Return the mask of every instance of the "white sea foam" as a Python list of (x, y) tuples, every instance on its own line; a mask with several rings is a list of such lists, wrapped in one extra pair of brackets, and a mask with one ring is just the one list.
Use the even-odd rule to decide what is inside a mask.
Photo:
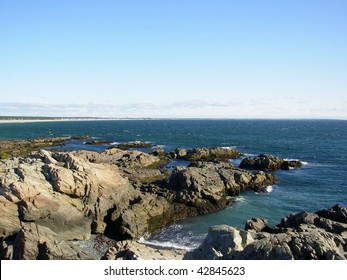
[(235, 202), (240, 203), (244, 203), (246, 200), (246, 198), (242, 196), (238, 196), (236, 197), (227, 197), (230, 199)]
[(310, 164), (308, 162), (304, 161), (300, 161), (302, 160), (298, 159), (284, 158), (285, 161), (299, 161), (303, 164), (301, 165), (305, 165)]
[(259, 192), (255, 192), (256, 196), (257, 195), (261, 194), (259, 195), (270, 194), (272, 191), (273, 193), (274, 187), (276, 185), (270, 185), (266, 187), (265, 190), (266, 191)]
[(167, 242), (154, 241), (156, 240), (150, 241), (147, 240), (143, 237), (141, 237), (138, 241), (139, 243), (147, 245), (150, 245), (163, 248), (170, 248), (184, 250), (190, 251), (195, 249), (198, 245), (194, 246), (185, 246), (177, 243), (166, 241)]
[(256, 154), (248, 153), (244, 153), (244, 156), (247, 157), (253, 157), (258, 156)]
[(117, 145), (121, 143), (119, 142), (114, 142), (110, 143), (110, 145)]
[(165, 145), (156, 145), (152, 148), (164, 148), (167, 146)]
[(232, 150), (237, 148), (237, 146), (224, 146), (220, 148), (225, 149)]

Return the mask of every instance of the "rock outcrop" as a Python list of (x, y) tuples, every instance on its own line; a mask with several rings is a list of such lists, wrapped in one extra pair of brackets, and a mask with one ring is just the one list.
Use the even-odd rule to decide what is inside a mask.
[(240, 164), (240, 168), (243, 168), (257, 170), (270, 171), (283, 170), (287, 170), (301, 167), (302, 163), (298, 160), (286, 160), (270, 155), (261, 154), (256, 157), (253, 158), (249, 157), (244, 158)]
[(198, 161), (218, 161), (237, 158), (241, 156), (242, 154), (240, 151), (232, 149), (219, 147), (210, 148), (204, 147), (198, 147), (200, 148), (186, 149), (182, 148), (178, 148), (172, 152), (170, 154), (172, 158), (176, 158), (181, 159), (188, 160), (193, 162)]
[(177, 194), (175, 200), (177, 202), (194, 207), (199, 215), (206, 214), (224, 208), (228, 205), (227, 196), (237, 196), (243, 191), (251, 189), (255, 191), (266, 192), (268, 186), (274, 184), (276, 178), (271, 174), (267, 174), (261, 171), (256, 173), (252, 173), (244, 170), (236, 169), (229, 163), (220, 163), (198, 162), (185, 169), (179, 169), (171, 175), (169, 182), (171, 189), (175, 190)]
[(269, 227), (264, 220), (259, 220), (255, 219), (246, 223), (247, 231), (241, 231), (232, 227), (224, 226), (212, 227), (209, 232), (205, 240), (199, 248), (187, 254), (185, 258), (190, 259), (222, 259), (245, 260), (279, 260), (294, 259), (298, 260), (311, 259), (338, 259), (343, 260), (347, 259), (347, 209), (339, 205), (337, 205), (332, 208), (314, 213), (303, 212), (285, 217), (277, 227)]
[(64, 145), (64, 142), (74, 140), (85, 139), (89, 139), (91, 136), (83, 136), (79, 137), (66, 137), (44, 138), (40, 138), (28, 140), (0, 140), (0, 159), (3, 159), (11, 157), (22, 156), (26, 156), (31, 152), (38, 149), (45, 147), (56, 146), (60, 146)]
[[(35, 226), (38, 234), (42, 231), (53, 240), (58, 236), (60, 241), (86, 240), (93, 234), (107, 234), (116, 238), (137, 238), (162, 227), (169, 223), (193, 216), (205, 214), (224, 208), (228, 205), (227, 196), (234, 196), (247, 189), (262, 191), (265, 186), (274, 183), (274, 177), (263, 172), (253, 173), (233, 168), (230, 163), (196, 162), (189, 168), (178, 168), (171, 176), (168, 170), (157, 169), (164, 161), (158, 156), (134, 150), (126, 151), (116, 148), (111, 148), (102, 153), (87, 151), (59, 152), (51, 152), (43, 150), (33, 152), (26, 157), (17, 157), (3, 161), (0, 170), (1, 177), (0, 186), (0, 205), (3, 215), (0, 224), (3, 251), (0, 255), (15, 258), (43, 258), (43, 245), (36, 245), (49, 241), (39, 241), (25, 229)], [(65, 255), (54, 253), (45, 257), (59, 259), (69, 256), (73, 258), (84, 257), (83, 253), (72, 256), (68, 251), (68, 245), (64, 245)], [(51, 244), (47, 250), (51, 252), (59, 250), (58, 245)], [(23, 239), (27, 245), (23, 245), (18, 241)], [(30, 251), (25, 250), (36, 247)]]

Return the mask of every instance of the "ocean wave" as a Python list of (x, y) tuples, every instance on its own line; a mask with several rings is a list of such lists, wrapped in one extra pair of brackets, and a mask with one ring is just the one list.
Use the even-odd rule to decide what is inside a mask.
[(185, 250), (189, 251), (193, 250), (199, 246), (197, 243), (195, 247), (192, 243), (192, 246), (186, 246), (173, 242), (167, 241), (163, 242), (154, 240), (153, 241), (149, 241), (147, 240), (143, 237), (142, 237), (137, 241), (142, 244), (155, 246), (157, 247), (174, 249)]
[(285, 161), (299, 161), (303, 164), (301, 165), (308, 165), (309, 163), (305, 161), (303, 161), (299, 159), (284, 158)]
[(256, 195), (267, 195), (271, 193), (272, 191), (273, 193), (274, 187), (275, 186), (277, 185), (268, 185), (270, 186), (266, 186), (265, 191), (259, 192), (255, 192)]
[(244, 153), (244, 156), (247, 157), (254, 157), (258, 155), (251, 153), (250, 153)]
[(110, 145), (116, 145), (120, 144), (120, 142), (111, 142)]
[(233, 201), (233, 202), (242, 203), (246, 202), (246, 198), (243, 196), (238, 196), (236, 197), (226, 197), (229, 199)]
[(161, 145), (156, 145), (151, 148), (164, 148), (167, 146), (165, 145), (159, 144)]
[(237, 148), (237, 146), (224, 146), (220, 148), (224, 149), (233, 150)]

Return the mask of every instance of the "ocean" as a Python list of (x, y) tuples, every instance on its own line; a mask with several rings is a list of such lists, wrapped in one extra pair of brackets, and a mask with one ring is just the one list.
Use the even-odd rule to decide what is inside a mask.
[[(62, 122), (0, 123), (0, 139), (28, 139), (40, 137), (77, 136), (89, 135), (96, 139), (103, 139), (111, 141), (115, 144), (132, 141), (140, 141), (149, 142), (168, 151), (172, 150), (178, 147), (228, 147), (238, 149), (247, 156), (253, 156), (263, 153), (270, 154), (288, 159), (299, 159), (304, 163), (301, 169), (285, 171), (277, 171), (278, 182), (270, 188), (268, 193), (246, 192), (235, 198), (235, 203), (224, 210), (204, 216), (189, 218), (184, 221), (170, 225), (164, 229), (150, 236), (143, 237), (140, 241), (168, 247), (185, 248), (193, 248), (199, 245), (212, 225), (223, 224), (243, 228), (246, 220), (255, 217), (266, 218), (271, 226), (279, 223), (281, 218), (292, 213), (303, 211), (315, 211), (338, 204), (347, 207), (347, 121), (337, 120), (161, 120), (76, 121)], [(83, 140), (73, 140), (58, 149), (66, 150), (87, 149), (85, 150), (104, 151), (108, 146), (102, 145), (85, 145)], [(231, 161), (237, 167), (241, 159)], [(183, 162), (173, 162), (174, 166)]]

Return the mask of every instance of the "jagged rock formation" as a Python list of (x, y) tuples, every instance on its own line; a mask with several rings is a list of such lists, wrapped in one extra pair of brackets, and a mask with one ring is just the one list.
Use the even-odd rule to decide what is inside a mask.
[(198, 162), (185, 169), (178, 170), (171, 175), (169, 183), (172, 189), (176, 190), (177, 195), (174, 200), (180, 203), (193, 206), (199, 215), (208, 213), (225, 208), (228, 204), (227, 197), (239, 195), (243, 191), (250, 189), (266, 192), (266, 187), (275, 183), (275, 178), (272, 174), (268, 174), (261, 172), (253, 173), (234, 168), (231, 164), (227, 163)]
[(152, 232), (171, 222), (183, 219), (190, 216), (205, 214), (224, 208), (228, 205), (227, 195), (236, 195), (247, 189), (262, 190), (274, 181), (274, 176), (262, 172), (252, 173), (233, 168), (229, 163), (211, 163), (197, 162), (193, 167), (177, 169), (173, 175), (157, 168), (164, 162), (160, 157), (138, 151), (127, 151), (113, 148), (101, 153), (86, 151), (62, 152), (51, 152), (43, 150), (33, 152), (26, 157), (17, 157), (2, 161), (0, 167), (0, 208), (3, 214), (0, 223), (0, 258), (30, 259), (35, 258), (43, 259), (86, 258), (90, 257), (82, 252), (76, 251), (68, 241), (88, 239), (92, 233), (107, 234), (119, 239), (128, 238), (137, 238), (148, 232)]
[(297, 259), (301, 260), (306, 259), (338, 259), (343, 260), (347, 259), (347, 209), (339, 205), (337, 205), (331, 208), (313, 213), (303, 212), (283, 218), (280, 224), (275, 227), (268, 226), (264, 220), (254, 219), (246, 223), (246, 231), (239, 230), (228, 226), (219, 226), (211, 228), (207, 237), (201, 246), (192, 252), (187, 253), (185, 259), (223, 259), (246, 260), (261, 260), (272, 259), (276, 260)]

